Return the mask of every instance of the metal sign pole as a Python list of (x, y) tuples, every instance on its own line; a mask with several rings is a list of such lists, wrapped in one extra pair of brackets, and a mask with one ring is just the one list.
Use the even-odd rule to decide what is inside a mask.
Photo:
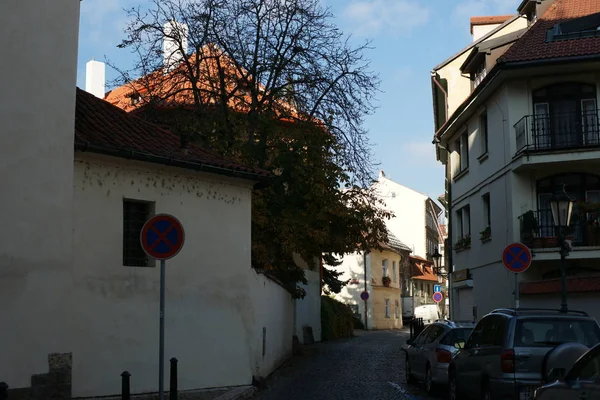
[(514, 273), (515, 285), (515, 307), (518, 308), (520, 307), (520, 299), (519, 290), (520, 292), (519, 283), (519, 275), (518, 273)]
[(160, 323), (159, 346), (159, 400), (164, 400), (164, 330), (165, 296), (165, 260), (161, 260), (160, 271)]

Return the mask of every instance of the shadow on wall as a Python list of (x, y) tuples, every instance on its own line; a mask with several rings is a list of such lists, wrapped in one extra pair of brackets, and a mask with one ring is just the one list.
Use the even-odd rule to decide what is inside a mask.
[(354, 322), (353, 314), (349, 306), (328, 296), (322, 296), (321, 307), (322, 339), (324, 341), (353, 336)]

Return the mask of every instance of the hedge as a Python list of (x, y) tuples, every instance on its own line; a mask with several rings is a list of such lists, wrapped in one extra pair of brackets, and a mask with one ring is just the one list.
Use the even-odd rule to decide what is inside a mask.
[(340, 338), (353, 336), (354, 323), (354, 319), (352, 311), (347, 305), (327, 296), (322, 296), (321, 309), (322, 335), (322, 341), (330, 340)]

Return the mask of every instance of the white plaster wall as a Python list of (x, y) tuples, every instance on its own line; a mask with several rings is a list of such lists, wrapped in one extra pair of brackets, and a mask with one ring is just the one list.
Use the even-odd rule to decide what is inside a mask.
[(473, 42), (477, 41), (479, 39), (498, 27), (501, 24), (490, 24), (488, 25), (477, 25), (473, 26), (472, 33)]
[[(335, 267), (337, 271), (343, 272), (339, 279), (343, 281), (351, 279), (356, 279), (360, 282), (356, 284), (350, 283), (342, 288), (341, 292), (335, 295), (336, 300), (349, 304), (355, 304), (359, 305), (359, 310), (363, 324), (366, 311), (367, 315), (368, 328), (371, 329), (374, 325), (373, 306), (372, 304), (373, 290), (371, 282), (371, 256), (367, 253), (366, 261), (367, 265), (366, 272), (366, 283), (365, 280), (364, 259), (363, 253), (358, 252), (345, 255), (342, 260), (342, 264)], [(366, 302), (366, 310), (365, 309), (365, 302), (360, 298), (360, 294), (365, 290), (365, 282), (366, 288), (370, 295), (370, 299)]]
[(321, 341), (322, 336), (321, 319), (321, 280), (319, 271), (304, 270), (308, 285), (299, 284), (306, 292), (306, 296), (302, 299), (295, 300), (296, 312), (296, 334), (302, 344), (304, 341), (303, 326), (311, 326), (313, 330), (313, 336), (315, 341)]
[[(83, 154), (77, 158), (75, 172), (75, 267), (72, 272), (74, 286), (58, 297), (70, 306), (69, 351), (73, 352), (73, 395), (80, 396), (115, 394), (120, 390), (119, 374), (126, 369), (132, 374), (132, 392), (157, 391), (159, 268), (123, 267), (122, 260), (123, 198), (155, 201), (155, 213), (171, 213), (181, 220), (186, 232), (185, 246), (174, 259), (167, 261), (166, 323), (165, 357), (179, 359), (179, 385), (181, 389), (250, 384), (253, 374), (266, 376), (291, 353), (293, 329), (293, 301), (289, 293), (269, 279), (254, 272), (250, 266), (251, 193), (249, 183), (209, 175), (191, 174), (184, 170), (159, 167), (148, 164)], [(266, 349), (262, 355), (263, 327), (266, 327)]]
[(389, 231), (393, 233), (399, 239), (413, 250), (412, 255), (418, 255), (425, 258), (427, 252), (426, 243), (425, 216), (427, 196), (395, 182), (385, 177), (380, 177), (375, 186), (378, 194), (385, 203), (385, 208), (393, 212), (395, 216), (385, 222)]
[(78, 37), (79, 0), (31, 1), (3, 0), (0, 4), (0, 24), (3, 34), (0, 39), (4, 62), (0, 63), (0, 120), (2, 124), (0, 136), (0, 169), (2, 176), (0, 187), (0, 207), (6, 228), (0, 232), (0, 312), (6, 327), (0, 331), (0, 342), (4, 344), (0, 357), (0, 377), (13, 388), (29, 386), (31, 373), (45, 373), (48, 368), (47, 357), (49, 353), (68, 351), (69, 343), (65, 333), (73, 324), (64, 317), (68, 304), (61, 293), (67, 293), (72, 286), (70, 271), (72, 262), (73, 138)]

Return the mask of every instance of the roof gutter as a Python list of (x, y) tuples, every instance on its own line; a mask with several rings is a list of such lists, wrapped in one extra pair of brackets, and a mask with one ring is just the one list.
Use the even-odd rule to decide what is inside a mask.
[(75, 142), (75, 151), (85, 152), (89, 152), (122, 158), (159, 164), (216, 174), (236, 178), (258, 182), (253, 187), (259, 189), (272, 185), (273, 177), (260, 175), (260, 174), (219, 167), (201, 163), (197, 163), (170, 157), (159, 156), (135, 150), (119, 149), (107, 146), (95, 145), (88, 142)]

